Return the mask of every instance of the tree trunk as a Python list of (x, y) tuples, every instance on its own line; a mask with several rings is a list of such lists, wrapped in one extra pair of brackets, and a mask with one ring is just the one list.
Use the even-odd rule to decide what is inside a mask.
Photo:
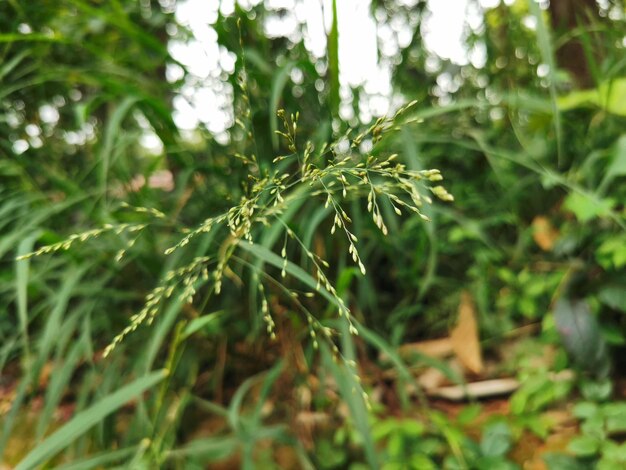
[[(599, 19), (597, 0), (551, 0), (549, 8), (552, 28), (556, 35), (566, 34), (576, 28), (589, 26)], [(587, 88), (594, 86), (594, 78), (581, 41), (574, 38), (569, 40), (556, 51), (556, 60), (559, 67), (570, 72), (573, 81), (578, 87)]]

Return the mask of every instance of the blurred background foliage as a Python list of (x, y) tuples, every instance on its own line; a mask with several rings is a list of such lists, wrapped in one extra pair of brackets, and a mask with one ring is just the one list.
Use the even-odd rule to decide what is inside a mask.
[[(430, 223), (414, 216), (396, 216), (389, 205), (383, 207), (391, 233), (383, 237), (356, 201), (354, 226), (368, 274), (362, 277), (350, 262), (346, 242), (329, 236), (331, 214), (315, 199), (299, 202), (290, 218), (306, 246), (332, 262), (329, 277), (360, 323), (360, 336), (342, 335), (339, 342), (345, 362), (336, 363), (326, 346), (314, 351), (305, 323), (278, 287), (266, 293), (277, 323), (275, 342), (266, 333), (255, 290), (230, 278), (219, 297), (203, 292), (191, 306), (170, 301), (151, 326), (139, 328), (104, 360), (101, 354), (167, 271), (206, 253), (213, 241), (209, 234), (184, 252), (165, 257), (164, 250), (208, 216), (228, 210), (249, 190), (245, 158), (255, 155), (261, 172), (273, 168), (272, 159), (289, 151), (275, 133), (282, 125), (276, 111), (299, 112), (298, 133), (317, 147), (339, 141), (350, 126), (361, 132), (380, 114), (380, 101), (364, 87), (342, 83), (336, 7), (327, 1), (327, 54), (317, 57), (307, 46), (307, 24), (296, 20), (290, 2), (250, 2), (211, 8), (215, 56), (183, 61), (175, 50), (196, 39), (175, 15), (185, 2), (145, 0), (26, 2), (0, 0), (0, 454), (6, 468), (302, 468), (519, 468), (532, 460), (540, 468), (625, 468), (624, 353), (626, 342), (626, 72), (625, 8), (621, 1), (486, 2), (473, 4), (483, 21), (465, 34), (468, 50), (481, 49), (483, 57), (463, 65), (437, 56), (425, 46), (423, 28), (431, 7), (424, 1), (374, 0), (369, 7), (378, 31), (378, 62), (389, 71), (391, 90), (382, 107), (393, 111), (401, 103), (418, 100), (378, 145), (414, 170), (440, 168), (455, 202), (424, 207)], [(512, 376), (522, 383), (501, 413), (487, 412), (490, 403), (471, 402), (453, 409), (427, 397), (415, 381), (426, 367), (443, 373), (451, 383)], [(463, 305), (463, 292), (469, 292), (487, 367), (476, 375), (424, 354), (402, 355), (405, 346), (448, 336)], [(54, 254), (16, 261), (18, 256), (86, 231), (123, 223), (148, 225), (139, 232), (104, 233)], [(341, 330), (324, 302), (311, 301), (314, 316)], [(265, 247), (280, 252), (283, 237), (270, 227), (262, 236)], [(179, 123), (210, 104), (220, 118)], [(272, 28), (287, 17), (296, 23), (287, 34)], [(202, 60), (219, 63), (204, 75), (193, 72)], [(546, 452), (539, 458), (522, 446), (527, 439)], [(553, 422), (558, 411), (574, 422), (564, 429)], [(357, 395), (356, 372), (369, 399)]]

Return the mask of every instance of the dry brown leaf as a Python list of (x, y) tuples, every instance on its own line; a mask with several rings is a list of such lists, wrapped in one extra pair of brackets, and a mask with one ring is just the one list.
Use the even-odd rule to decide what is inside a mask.
[(482, 372), (483, 368), (483, 363), (479, 340), (477, 323), (475, 315), (475, 310), (473, 301), (471, 296), (467, 291), (463, 291), (461, 295), (461, 299), (458, 311), (458, 323), (451, 332), (450, 337), (453, 349), (458, 358), (465, 367), (474, 374), (478, 374)]
[(404, 344), (400, 346), (399, 351), (401, 357), (406, 358), (411, 356), (411, 353), (415, 352), (435, 358), (444, 358), (453, 354), (452, 342), (449, 337), (444, 338)]
[(425, 390), (433, 390), (439, 387), (446, 382), (446, 377), (438, 368), (430, 367), (425, 371), (418, 376), (417, 381), (420, 386)]
[(551, 251), (560, 234), (553, 226), (548, 218), (544, 216), (537, 216), (532, 220), (533, 235), (533, 239), (540, 248), (545, 251)]

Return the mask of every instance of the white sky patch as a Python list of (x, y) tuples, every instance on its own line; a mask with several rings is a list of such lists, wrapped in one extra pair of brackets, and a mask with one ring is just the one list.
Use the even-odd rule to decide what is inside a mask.
[(441, 58), (449, 60), (457, 65), (467, 65), (471, 63), (476, 68), (483, 68), (487, 60), (485, 44), (476, 44), (473, 48), (469, 49), (466, 43), (466, 36), (469, 31), (479, 32), (483, 27), (483, 10), (497, 6), (501, 2), (497, 0), (480, 0), (479, 4), (466, 0), (429, 0), (428, 5), (429, 15), (424, 19), (423, 30), (423, 40), (427, 49)]
[(378, 64), (377, 33), (376, 23), (370, 13), (370, 1), (356, 0), (343, 0), (338, 2), (339, 59), (340, 67), (340, 83), (354, 87), (367, 84), (372, 92), (387, 91), (387, 86), (381, 82)]
[(320, 0), (303, 0), (296, 5), (296, 15), (298, 19), (304, 18), (306, 26), (307, 33), (304, 37), (304, 42), (305, 46), (311, 53), (315, 57), (320, 58), (325, 56), (327, 43), (326, 36), (326, 32), (322, 7)]
[[(223, 140), (233, 121), (232, 108), (233, 89), (224, 79), (224, 74), (233, 73), (236, 56), (217, 44), (217, 35), (212, 26), (217, 20), (219, 11), (226, 15), (234, 12), (234, 0), (211, 1), (201, 0), (186, 0), (177, 2), (176, 20), (191, 30), (195, 38), (188, 42), (171, 41), (169, 48), (172, 56), (186, 66), (191, 75), (174, 102), (175, 109), (174, 120), (182, 130), (194, 130), (200, 122)], [(403, 43), (410, 39), (409, 25), (377, 25), (371, 14), (371, 0), (341, 0), (337, 3), (338, 11), (340, 78), (343, 99), (350, 100), (350, 88), (361, 86), (371, 98), (360, 107), (367, 106), (369, 111), (361, 109), (360, 118), (366, 120), (389, 111), (392, 91), (391, 87), (390, 64), (380, 64), (377, 39), (385, 46), (385, 34), (395, 31)], [(486, 51), (479, 46), (469, 51), (465, 43), (467, 28), (482, 29), (482, 11), (468, 0), (428, 0), (428, 13), (424, 20), (424, 45), (431, 53), (460, 65), (470, 64), (482, 68), (486, 59)], [(332, 21), (332, 0), (266, 0), (265, 4), (268, 9), (282, 9), (283, 14), (267, 20), (264, 26), (266, 33), (272, 36), (282, 36), (297, 39), (300, 24), (304, 25), (304, 45), (315, 58), (323, 58), (326, 54), (327, 43), (326, 36)], [(182, 72), (173, 65), (167, 74), (170, 81), (180, 77)], [(500, 0), (480, 0), (481, 6), (487, 8), (497, 6)], [(243, 7), (259, 4), (261, 0), (240, 1)]]
[[(233, 73), (236, 55), (218, 44), (216, 32), (212, 26), (218, 19), (220, 9), (223, 14), (231, 14), (234, 10), (234, 1), (226, 1), (186, 0), (177, 4), (175, 16), (178, 22), (188, 28), (193, 33), (194, 39), (184, 42), (171, 39), (168, 48), (173, 57), (186, 67), (190, 75), (174, 101), (174, 119), (179, 129), (190, 131), (196, 129), (201, 122), (213, 133), (223, 138), (225, 132), (232, 124), (232, 87), (226, 83), (222, 73)], [(166, 74), (169, 80), (174, 81), (182, 78), (183, 73), (178, 65), (169, 66)]]
[(465, 14), (467, 7), (468, 0), (456, 0), (438, 1), (429, 1), (428, 6), (429, 13), (424, 23), (423, 30), (423, 39), (427, 48), (442, 58), (463, 65), (468, 64), (467, 50), (463, 43), (463, 33), (465, 25)]

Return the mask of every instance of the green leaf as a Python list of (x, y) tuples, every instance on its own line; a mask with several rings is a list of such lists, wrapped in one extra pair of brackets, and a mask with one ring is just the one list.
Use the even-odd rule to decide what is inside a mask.
[(44, 462), (52, 457), (66, 447), (92, 427), (100, 422), (107, 416), (128, 402), (164, 379), (168, 372), (164, 370), (160, 370), (138, 379), (102, 399), (90, 407), (81, 412), (39, 444), (20, 461), (14, 470), (24, 470), (37, 468)]
[(503, 422), (500, 422), (489, 425), (483, 433), (480, 445), (481, 450), (483, 455), (486, 456), (496, 457), (505, 455), (511, 447), (511, 433), (508, 425)]
[(389, 435), (393, 432), (398, 428), (399, 424), (398, 420), (392, 418), (390, 419), (386, 419), (375, 423), (372, 427), (372, 436), (375, 441), (379, 441), (383, 439)]
[(516, 464), (507, 460), (500, 456), (484, 456), (486, 457), (481, 457), (477, 460), (474, 468), (477, 470), (519, 470), (520, 467)]
[(414, 437), (418, 437), (424, 434), (425, 428), (424, 424), (418, 421), (411, 419), (408, 419), (401, 421), (401, 426), (400, 428), (406, 436)]
[(608, 373), (610, 362), (606, 344), (601, 334), (596, 318), (592, 315), (588, 302), (581, 300), (573, 300), (561, 297), (556, 303), (554, 309), (554, 316), (558, 331), (565, 348), (577, 366), (601, 376)]
[(595, 401), (602, 401), (607, 399), (611, 395), (612, 389), (612, 382), (610, 378), (599, 380), (586, 380), (582, 382), (580, 387), (582, 395), (588, 400)]
[(522, 388), (513, 394), (510, 400), (510, 404), (511, 412), (515, 415), (522, 415), (527, 409), (529, 402), (529, 394)]
[(324, 439), (319, 441), (315, 448), (315, 454), (322, 469), (329, 469), (344, 468), (347, 458), (346, 452), (343, 448), (334, 446), (328, 439)]
[(457, 422), (462, 425), (468, 425), (472, 422), (479, 417), (482, 410), (482, 407), (478, 404), (472, 404), (464, 407), (461, 411), (457, 416)]
[(605, 217), (609, 216), (615, 203), (614, 199), (605, 198), (601, 198), (594, 195), (593, 196), (585, 195), (578, 193), (572, 193), (565, 198), (564, 208), (573, 213), (580, 222), (587, 222), (598, 217)]
[(438, 467), (430, 458), (423, 454), (417, 454), (410, 457), (409, 462), (410, 468), (424, 470), (436, 470)]
[(401, 433), (395, 432), (390, 435), (387, 445), (387, 451), (392, 459), (398, 460), (404, 457), (404, 451), (405, 453), (404, 444), (404, 439)]
[(619, 269), (626, 265), (626, 236), (612, 236), (604, 241), (598, 248), (596, 252), (596, 257), (599, 263), (606, 269), (610, 269), (612, 268)]
[(615, 310), (626, 312), (626, 285), (611, 285), (613, 286), (608, 286), (601, 289), (598, 294), (598, 298), (602, 303)]
[(612, 157), (609, 165), (606, 170), (604, 177), (599, 187), (599, 191), (602, 192), (609, 186), (615, 177), (623, 176), (626, 175), (626, 135), (622, 135), (617, 141), (613, 147), (611, 157)]
[(615, 328), (615, 325), (611, 323), (606, 323), (608, 324), (601, 325), (601, 329), (603, 337), (608, 345), (613, 346), (619, 346), (626, 345), (626, 335), (620, 330)]
[(568, 450), (579, 456), (583, 456), (586, 457), (595, 455), (599, 451), (600, 441), (594, 437), (588, 436), (580, 436), (572, 439), (568, 445)]
[(599, 413), (585, 420), (580, 427), (581, 433), (589, 437), (592, 437), (600, 441), (604, 441), (606, 439), (605, 422), (603, 415)]
[(559, 453), (545, 453), (542, 457), (546, 464), (549, 470), (589, 470), (589, 467), (581, 463), (575, 458), (570, 455)]
[(602, 450), (603, 456), (612, 460), (620, 462), (626, 463), (626, 443), (618, 444), (612, 441), (608, 441), (603, 445)]
[(605, 404), (602, 408), (603, 414), (608, 417), (615, 416), (626, 415), (626, 402), (613, 402)]
[(598, 405), (592, 402), (580, 402), (575, 405), (573, 409), (573, 415), (578, 418), (585, 419), (590, 417), (598, 413)]
[(602, 83), (598, 88), (589, 90), (576, 91), (562, 97), (558, 101), (559, 108), (564, 111), (590, 105), (595, 105), (609, 112), (617, 115), (626, 116), (626, 78), (619, 78), (614, 80)]
[(611, 434), (620, 434), (626, 432), (626, 412), (620, 416), (608, 417), (606, 421), (606, 427), (607, 433)]
[(565, 111), (591, 105), (597, 100), (597, 89), (591, 89), (589, 90), (578, 90), (558, 98), (558, 105), (560, 110)]
[(626, 403), (620, 402), (622, 403), (609, 403), (603, 407), (604, 416), (606, 417), (606, 429), (609, 434), (613, 434), (626, 432)]

